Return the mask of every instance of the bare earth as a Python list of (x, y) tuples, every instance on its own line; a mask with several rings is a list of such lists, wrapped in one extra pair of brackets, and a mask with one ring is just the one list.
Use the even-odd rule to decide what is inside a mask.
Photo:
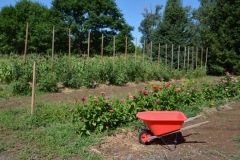
[[(209, 159), (232, 159), (236, 160), (240, 158), (240, 105), (239, 103), (230, 103), (217, 109), (216, 108), (206, 109), (201, 113), (202, 117), (187, 123), (183, 126), (202, 122), (207, 120), (209, 123), (196, 128), (185, 131), (178, 135), (176, 149), (173, 142), (175, 137), (175, 134), (163, 138), (170, 145), (165, 145), (162, 141), (157, 139), (151, 145), (143, 145), (138, 142), (138, 135), (139, 131), (135, 131), (132, 129), (122, 129), (121, 133), (103, 138), (99, 144), (88, 149), (87, 151), (96, 154), (102, 155), (108, 160), (153, 160), (166, 159), (173, 160), (186, 159), (190, 160)], [(103, 91), (106, 92), (106, 96), (112, 96), (125, 97), (129, 93), (133, 93), (147, 86), (160, 83), (161, 82), (147, 82), (149, 83), (133, 84), (129, 84), (123, 87), (109, 86), (102, 85), (95, 89), (83, 89), (74, 91), (65, 89), (61, 93), (42, 95), (36, 97), (37, 103), (42, 101), (48, 103), (59, 101), (74, 101), (90, 94), (92, 95), (99, 94)], [(25, 97), (21, 98), (12, 98), (8, 100), (0, 100), (0, 109), (15, 108), (25, 106), (30, 106), (31, 102), (31, 97)]]
[[(105, 92), (107, 97), (108, 96), (112, 96), (121, 98), (126, 98), (127, 94), (131, 93), (133, 94), (139, 90), (152, 85), (158, 85), (162, 83), (158, 81), (153, 81), (149, 82), (136, 84), (134, 83), (129, 83), (124, 86), (110, 86), (102, 84), (100, 84), (97, 88), (93, 89), (88, 89), (82, 88), (78, 90), (72, 90), (67, 88), (61, 89), (60, 89), (59, 93), (45, 94), (36, 96), (36, 103), (41, 102), (49, 103), (61, 101), (64, 102), (75, 102), (76, 100), (80, 100), (81, 98), (86, 97), (89, 95), (99, 95), (102, 93), (100, 92)], [(15, 107), (30, 106), (31, 104), (31, 97), (30, 96), (28, 97), (16, 98), (12, 98), (5, 100), (1, 100), (0, 98), (0, 109), (15, 108)]]

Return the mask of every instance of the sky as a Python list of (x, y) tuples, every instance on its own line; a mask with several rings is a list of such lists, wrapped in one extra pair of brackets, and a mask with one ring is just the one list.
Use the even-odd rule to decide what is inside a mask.
[[(140, 23), (143, 19), (143, 17), (142, 15), (144, 7), (148, 7), (158, 5), (163, 5), (163, 9), (165, 8), (166, 0), (116, 0), (117, 6), (121, 11), (121, 12), (124, 16), (125, 19), (128, 24), (134, 27), (134, 31), (132, 31), (132, 35), (139, 40), (141, 36), (141, 34), (138, 30)], [(183, 0), (183, 6), (190, 6), (193, 8), (198, 8), (199, 4), (199, 1), (197, 0)], [(19, 0), (0, 0), (0, 8), (2, 8), (4, 6), (15, 5), (15, 3)], [(37, 1), (44, 5), (48, 6), (50, 9), (52, 0), (34, 0), (32, 1)]]

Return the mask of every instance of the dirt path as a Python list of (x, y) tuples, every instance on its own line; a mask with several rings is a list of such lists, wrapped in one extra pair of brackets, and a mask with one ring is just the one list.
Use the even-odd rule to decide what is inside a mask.
[[(82, 89), (76, 90), (64, 89), (60, 89), (60, 92), (58, 93), (47, 94), (41, 95), (36, 96), (36, 103), (40, 102), (49, 103), (61, 101), (66, 102), (68, 101), (73, 102), (89, 95), (98, 95), (102, 92), (106, 92), (106, 96), (112, 96), (120, 98), (125, 98), (128, 93), (132, 93), (133, 94), (138, 91), (138, 90), (143, 89), (146, 87), (150, 87), (153, 85), (160, 85), (163, 83), (159, 81), (149, 81), (151, 82), (140, 83), (136, 84), (136, 83), (129, 82), (124, 86), (116, 86), (100, 84), (97, 88), (93, 89)], [(14, 108), (17, 107), (30, 106), (31, 104), (31, 96), (27, 96), (29, 97), (11, 98), (10, 98), (6, 100), (0, 99), (0, 109)], [(199, 81), (210, 81), (214, 80), (219, 79), (219, 77), (209, 76), (210, 77), (204, 77), (196, 79)], [(172, 80), (167, 83), (175, 83), (175, 80)], [(180, 82), (185, 80), (181, 80), (177, 82)]]
[[(68, 101), (73, 102), (76, 100), (80, 100), (81, 98), (86, 97), (89, 95), (98, 95), (102, 92), (105, 92), (107, 97), (108, 96), (121, 97), (125, 97), (129, 93), (134, 93), (141, 89), (143, 89), (150, 86), (154, 84), (159, 84), (162, 82), (156, 81), (151, 81), (153, 82), (142, 83), (138, 84), (130, 83), (124, 86), (113, 86), (101, 85), (94, 89), (84, 89), (74, 90), (66, 89), (60, 90), (60, 93), (56, 93), (41, 95), (36, 96), (36, 103), (41, 102), (49, 103), (61, 101), (66, 102)], [(5, 109), (15, 107), (30, 106), (31, 102), (31, 96), (27, 96), (29, 97), (12, 98), (5, 100), (1, 100), (0, 98), (0, 109)]]
[[(138, 142), (138, 131), (128, 130), (122, 130), (122, 133), (106, 137), (103, 138), (102, 143), (95, 146), (89, 149), (89, 153), (90, 152), (103, 155), (107, 160), (150, 160), (160, 160), (164, 159), (169, 160), (178, 160), (182, 159), (191, 160), (204, 160), (208, 159), (227, 160), (235, 160), (240, 159), (240, 104), (234, 103), (223, 106), (219, 109), (213, 108), (203, 111), (202, 117), (189, 123), (189, 125), (208, 120), (209, 123), (196, 128), (185, 131), (182, 132), (182, 136), (178, 134), (176, 149), (174, 150), (174, 141), (175, 135), (166, 136), (164, 139), (167, 143), (172, 145), (166, 145), (160, 140), (156, 140), (153, 144), (149, 145), (143, 145)], [(168, 148), (168, 146), (175, 151), (171, 151)]]

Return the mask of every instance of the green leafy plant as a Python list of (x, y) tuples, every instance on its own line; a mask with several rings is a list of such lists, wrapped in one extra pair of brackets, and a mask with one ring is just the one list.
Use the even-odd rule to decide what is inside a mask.
[(18, 81), (13, 81), (15, 82), (11, 83), (12, 94), (15, 95), (25, 95), (29, 94), (31, 90), (30, 85), (26, 80), (22, 79)]
[(41, 77), (40, 78), (38, 82), (38, 84), (37, 89), (44, 92), (57, 92), (58, 90), (57, 82), (57, 78), (55, 73), (49, 73)]

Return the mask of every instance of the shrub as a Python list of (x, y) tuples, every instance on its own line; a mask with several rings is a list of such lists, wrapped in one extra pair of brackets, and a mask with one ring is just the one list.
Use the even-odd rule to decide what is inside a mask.
[(57, 77), (55, 73), (48, 73), (50, 74), (43, 75), (43, 76), (39, 78), (37, 89), (44, 92), (57, 92), (58, 90), (57, 81)]
[(22, 79), (18, 80), (20, 81), (16, 81), (12, 82), (10, 86), (12, 90), (12, 94), (15, 95), (28, 95), (26, 94), (30, 93), (31, 89), (29, 84), (26, 80)]

